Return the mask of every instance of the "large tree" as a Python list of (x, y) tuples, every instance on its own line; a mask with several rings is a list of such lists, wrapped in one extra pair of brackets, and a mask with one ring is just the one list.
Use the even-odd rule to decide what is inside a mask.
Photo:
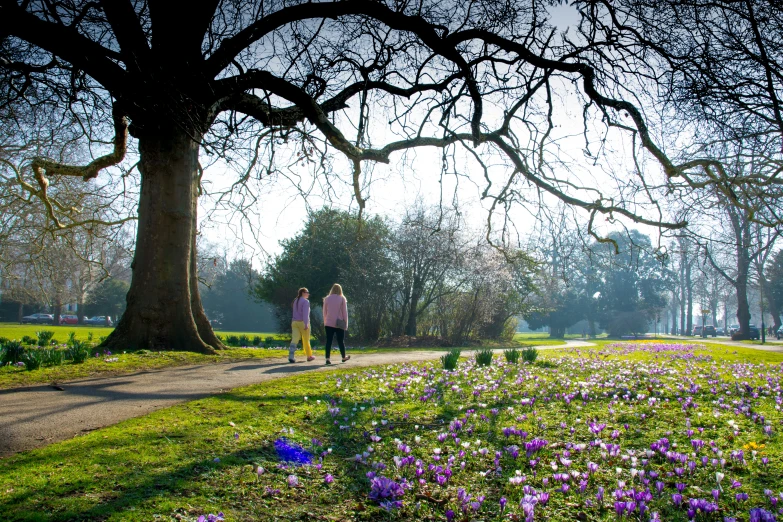
[[(664, 185), (713, 183), (709, 162), (684, 163), (703, 175), (688, 177), (655, 140), (633, 88), (647, 81), (638, 47), (602, 28), (623, 23), (602, 13), (601, 2), (579, 1), (583, 19), (572, 37), (559, 37), (548, 19), (547, 2), (357, 0), (310, 2), (291, 0), (146, 0), (0, 0), (0, 65), (3, 93), (14, 99), (49, 105), (74, 116), (71, 120), (96, 144), (112, 144), (86, 165), (74, 166), (42, 156), (31, 161), (26, 188), (46, 204), (50, 220), (61, 227), (67, 212), (49, 192), (50, 183), (65, 175), (94, 180), (101, 170), (121, 162), (129, 149), (137, 155), (141, 183), (136, 247), (126, 313), (105, 344), (123, 348), (144, 347), (209, 351), (221, 347), (203, 312), (198, 291), (195, 248), (197, 199), (201, 185), (200, 152), (230, 161), (242, 159), (248, 167), (239, 182), (273, 172), (284, 148), (323, 171), (336, 164), (362, 210), (365, 202), (363, 164), (386, 161), (418, 146), (444, 148), (442, 174), (464, 169), (455, 151), (483, 172), (486, 183), (481, 195), (492, 201), (490, 217), (516, 203), (527, 204), (529, 187), (588, 211), (591, 233), (595, 216), (624, 217), (642, 223), (678, 226), (656, 210)], [(608, 150), (603, 145), (606, 132), (618, 132), (635, 153), (652, 158), (661, 169), (605, 169), (607, 180), (568, 177), (559, 153), (555, 113), (576, 106), (584, 117), (585, 156), (591, 163)], [(648, 215), (638, 199), (647, 199), (654, 213)], [(345, 163), (334, 163), (330, 151), (339, 152)], [(386, 136), (394, 136), (394, 141), (374, 146)]]

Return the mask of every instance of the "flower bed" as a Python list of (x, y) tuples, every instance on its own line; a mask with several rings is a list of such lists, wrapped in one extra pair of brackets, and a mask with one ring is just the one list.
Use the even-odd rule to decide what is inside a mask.
[[(332, 444), (362, 447), (353, 459), (356, 467), (367, 475), (367, 500), (404, 518), (427, 516), (449, 520), (508, 517), (514, 520), (578, 520), (624, 518), (632, 520), (774, 520), (783, 513), (783, 467), (780, 446), (783, 365), (722, 363), (693, 354), (703, 346), (652, 343), (609, 345), (590, 359), (561, 356), (542, 366), (506, 364), (498, 360), (489, 368), (463, 361), (456, 372), (447, 372), (433, 365), (406, 365), (336, 377), (328, 382), (331, 401), (323, 406), (325, 414), (332, 419)], [(625, 355), (635, 351), (652, 353), (660, 357), (645, 363), (600, 356)]]

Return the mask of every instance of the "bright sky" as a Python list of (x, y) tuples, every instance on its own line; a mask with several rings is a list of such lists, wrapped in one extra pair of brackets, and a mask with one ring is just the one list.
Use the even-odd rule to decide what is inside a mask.
[[(337, 179), (332, 179), (333, 196), (325, 196), (323, 176), (315, 176), (305, 168), (288, 171), (291, 180), (282, 176), (258, 187), (258, 200), (251, 208), (246, 221), (228, 212), (207, 213), (215, 206), (212, 201), (202, 197), (200, 215), (209, 217), (202, 221), (201, 231), (208, 240), (222, 247), (230, 257), (250, 257), (259, 268), (269, 255), (281, 253), (280, 240), (293, 236), (300, 230), (306, 218), (308, 208), (318, 209), (324, 206), (356, 210), (351, 187), (349, 166), (345, 162)], [(441, 154), (438, 149), (417, 149), (409, 154), (406, 163), (397, 155), (391, 165), (364, 163), (365, 182), (362, 193), (367, 199), (366, 212), (371, 215), (383, 215), (394, 218), (399, 216), (404, 208), (420, 198), (427, 204), (437, 205), (440, 200), (447, 207), (456, 199), (470, 226), (480, 229), (485, 225), (490, 201), (479, 199), (484, 186), (483, 173), (471, 171), (469, 176), (458, 177), (453, 175), (440, 178)], [(605, 175), (599, 166), (592, 165), (584, 153), (585, 142), (581, 134), (582, 105), (557, 105), (558, 159), (567, 163), (578, 180), (589, 186), (598, 186)], [(525, 207), (517, 206), (510, 214), (519, 232), (526, 233), (539, 210), (539, 201), (535, 198)], [(207, 170), (205, 177), (214, 189), (228, 186), (237, 179), (237, 174), (219, 164)], [(552, 21), (560, 31), (578, 22), (578, 13), (570, 6), (563, 4), (551, 9)], [(608, 146), (614, 149), (608, 152), (617, 165), (629, 164), (628, 136), (609, 136)], [(396, 139), (381, 128), (375, 128), (372, 133), (373, 146)], [(295, 185), (294, 178), (299, 186), (311, 187), (304, 196)], [(498, 182), (508, 173), (507, 169), (498, 169)]]

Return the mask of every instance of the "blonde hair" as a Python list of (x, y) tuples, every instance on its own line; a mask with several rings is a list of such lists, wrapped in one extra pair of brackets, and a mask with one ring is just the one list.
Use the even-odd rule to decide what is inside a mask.
[(330, 291), (329, 295), (335, 294), (343, 296), (343, 290), (340, 284), (334, 283)]

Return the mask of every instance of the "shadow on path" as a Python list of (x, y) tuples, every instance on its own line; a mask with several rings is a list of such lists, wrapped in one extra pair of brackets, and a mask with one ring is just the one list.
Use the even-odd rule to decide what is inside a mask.
[[(269, 359), (262, 363), (254, 360), (172, 368), (139, 372), (120, 376), (84, 379), (58, 383), (61, 391), (47, 384), (0, 391), (0, 442), (0, 457), (49, 444), (179, 403), (198, 399), (240, 387), (310, 371), (327, 371), (344, 368), (434, 360), (441, 357), (443, 351), (402, 351), (370, 354), (354, 353), (351, 361), (327, 366), (320, 360), (290, 364), (286, 358)], [(569, 341), (564, 345), (538, 347), (544, 350), (568, 346), (585, 346), (590, 344)], [(471, 356), (473, 350), (463, 350), (463, 356)]]

